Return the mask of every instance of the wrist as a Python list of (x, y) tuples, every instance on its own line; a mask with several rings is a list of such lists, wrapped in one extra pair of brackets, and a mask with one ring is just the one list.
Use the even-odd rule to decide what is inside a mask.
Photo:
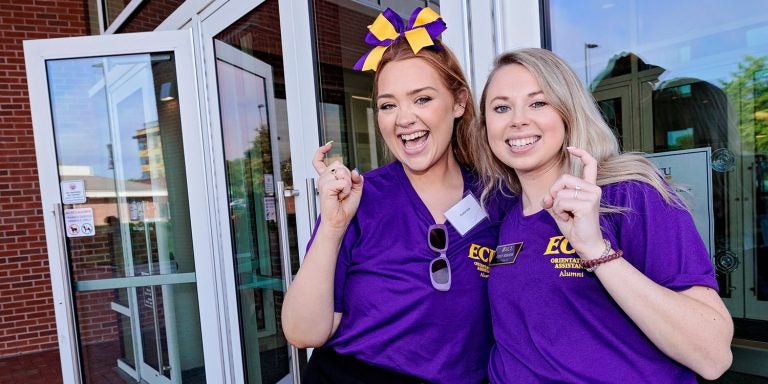
[(348, 224), (339, 225), (335, 225), (331, 223), (321, 220), (318, 227), (315, 237), (318, 237), (328, 239), (334, 239), (341, 240), (344, 236), (347, 230)]
[(588, 272), (594, 272), (597, 267), (601, 265), (617, 259), (623, 257), (623, 253), (620, 249), (618, 250), (610, 250), (609, 253), (596, 259), (586, 260), (582, 260), (581, 263), (582, 267)]
[(609, 240), (603, 238), (604, 246), (602, 252), (599, 257), (593, 258), (585, 258), (580, 254), (581, 259), (580, 262), (582, 268), (589, 272), (593, 272), (600, 265), (617, 259), (623, 256), (623, 252), (620, 250), (614, 250), (611, 248), (611, 244)]
[(611, 248), (611, 244), (609, 240), (605, 239), (600, 239), (600, 242), (587, 247), (577, 252), (582, 261), (598, 259), (605, 256), (610, 252)]

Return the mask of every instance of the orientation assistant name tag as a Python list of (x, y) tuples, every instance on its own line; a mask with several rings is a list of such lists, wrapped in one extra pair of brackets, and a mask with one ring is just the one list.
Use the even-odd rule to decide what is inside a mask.
[(474, 227), (485, 218), (488, 217), (487, 213), (481, 206), (472, 193), (469, 193), (459, 202), (447, 211), (444, 213), (447, 219), (452, 225), (462, 236)]

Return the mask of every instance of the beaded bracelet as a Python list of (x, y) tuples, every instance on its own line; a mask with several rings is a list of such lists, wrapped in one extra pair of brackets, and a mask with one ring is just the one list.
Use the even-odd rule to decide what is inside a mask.
[(610, 240), (603, 238), (604, 246), (604, 248), (601, 254), (598, 258), (590, 260), (580, 259), (579, 261), (582, 268), (589, 268), (593, 267), (594, 264), (592, 260), (596, 260), (604, 258), (608, 256), (611, 250), (611, 244)]
[(580, 262), (582, 267), (588, 272), (593, 272), (599, 265), (619, 258), (623, 256), (623, 251), (619, 249), (614, 251), (614, 253), (606, 255), (596, 259), (586, 260), (581, 260)]

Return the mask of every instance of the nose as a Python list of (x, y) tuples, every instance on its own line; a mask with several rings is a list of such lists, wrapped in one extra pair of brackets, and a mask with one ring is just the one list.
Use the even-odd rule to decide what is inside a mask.
[(400, 106), (398, 109), (396, 124), (401, 127), (407, 127), (415, 123), (416, 119), (415, 115), (408, 106)]
[(516, 128), (520, 128), (528, 125), (528, 118), (526, 113), (525, 108), (512, 108), (510, 115), (510, 126)]

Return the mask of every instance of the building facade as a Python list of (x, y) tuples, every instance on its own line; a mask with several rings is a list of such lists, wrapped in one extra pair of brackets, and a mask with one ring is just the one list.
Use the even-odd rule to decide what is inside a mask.
[(387, 6), (406, 17), (416, 5), (436, 8), (449, 25), (442, 38), (460, 58), (476, 95), (481, 91), (495, 55), (523, 45), (549, 48), (564, 58), (584, 79), (625, 149), (648, 152), (668, 179), (689, 186), (696, 223), (715, 263), (720, 292), (736, 324), (733, 371), (768, 378), (768, 122), (768, 4), (759, 0), (744, 1), (737, 7), (720, 2), (516, 0), (443, 1), (427, 0), (136, 0), (32, 1), (25, 5), (7, 4), (0, 8), (0, 74), (0, 206), (0, 358), (59, 349), (63, 382), (232, 383), (297, 383), (306, 354), (291, 347), (282, 336), (280, 314), (283, 292), (300, 264), (317, 215), (311, 157), (319, 144), (334, 140), (333, 156), (363, 171), (383, 165), (382, 141), (376, 136), (371, 99), (372, 75), (351, 70), (358, 58), (368, 50), (362, 39), (365, 27)]

